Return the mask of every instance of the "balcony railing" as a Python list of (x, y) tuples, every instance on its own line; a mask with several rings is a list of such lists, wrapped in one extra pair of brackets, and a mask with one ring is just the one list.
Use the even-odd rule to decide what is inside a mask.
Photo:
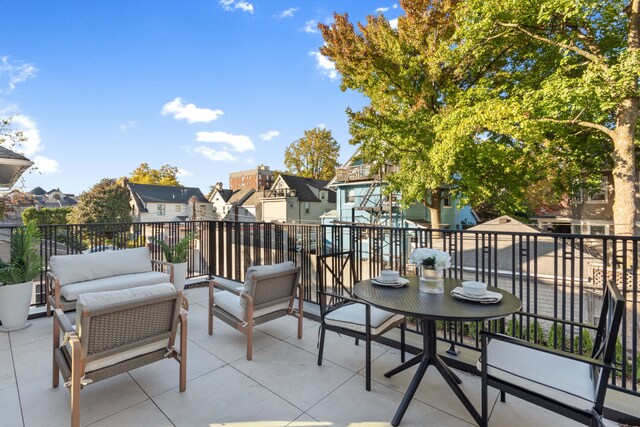
[[(620, 333), (616, 364), (617, 375), (612, 377), (611, 386), (637, 395), (640, 366), (638, 343), (638, 266), (640, 238), (537, 233), (509, 233), (485, 231), (420, 229), (343, 225), (322, 226), (218, 221), (42, 226), (43, 237), (41, 248), (46, 270), (51, 255), (70, 254), (86, 251), (149, 245), (154, 260), (163, 258), (159, 248), (148, 242), (151, 235), (173, 242), (188, 233), (195, 232), (197, 237), (191, 244), (187, 276), (205, 278), (213, 275), (243, 281), (245, 271), (250, 265), (267, 264), (291, 260), (301, 267), (305, 301), (316, 302), (316, 255), (352, 249), (356, 256), (356, 271), (361, 279), (375, 277), (383, 268), (392, 268), (404, 274), (413, 274), (414, 267), (408, 263), (409, 256), (415, 247), (432, 247), (447, 251), (452, 257), (452, 268), (445, 273), (450, 277), (481, 281), (510, 291), (523, 300), (523, 310), (502, 321), (465, 323), (439, 322), (439, 338), (456, 348), (479, 349), (479, 331), (500, 329), (511, 335), (571, 352), (586, 353), (590, 351), (603, 288), (603, 279), (615, 280), (627, 300), (627, 311)], [(2, 228), (0, 232), (0, 256), (8, 257), (8, 238), (12, 228)], [(36, 284), (35, 306), (44, 304), (43, 284)]]
[(336, 182), (351, 182), (375, 179), (382, 179), (386, 174), (398, 172), (399, 168), (394, 165), (383, 165), (376, 174), (372, 173), (372, 164), (362, 164), (360, 165), (346, 167), (336, 168)]

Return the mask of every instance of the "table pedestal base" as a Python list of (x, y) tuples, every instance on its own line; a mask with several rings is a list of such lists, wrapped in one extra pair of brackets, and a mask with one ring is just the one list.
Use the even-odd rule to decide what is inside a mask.
[(399, 425), (428, 367), (432, 365), (437, 369), (458, 398), (469, 412), (476, 422), (480, 425), (481, 421), (481, 416), (459, 386), (462, 382), (458, 376), (452, 371), (448, 367), (437, 354), (436, 327), (435, 321), (422, 318), (423, 334), (423, 352), (383, 375), (390, 377), (415, 365), (419, 364), (416, 372), (391, 423), (394, 427)]

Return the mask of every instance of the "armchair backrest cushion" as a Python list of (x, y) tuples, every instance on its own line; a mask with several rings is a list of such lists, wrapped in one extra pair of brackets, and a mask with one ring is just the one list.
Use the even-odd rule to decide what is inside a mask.
[(62, 255), (52, 256), (50, 260), (50, 270), (60, 279), (60, 286), (114, 276), (148, 272), (152, 271), (152, 267), (149, 249), (146, 247), (135, 248), (86, 254)]
[[(255, 287), (261, 277), (282, 273), (293, 272), (296, 268), (292, 261), (285, 262), (271, 265), (257, 266), (249, 267), (246, 272), (244, 285), (243, 286), (242, 292), (250, 295), (253, 297), (255, 294)], [(244, 314), (246, 307), (246, 300), (240, 296), (240, 305)]]

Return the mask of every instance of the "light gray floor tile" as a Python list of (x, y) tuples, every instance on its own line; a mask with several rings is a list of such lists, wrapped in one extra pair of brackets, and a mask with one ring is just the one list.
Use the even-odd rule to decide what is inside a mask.
[[(147, 399), (146, 395), (127, 373), (86, 386), (81, 392), (80, 415), (81, 425), (87, 425), (120, 412)], [(19, 382), (21, 405), (26, 426), (61, 426), (70, 424), (70, 393), (62, 384), (56, 388), (52, 388), (49, 377), (42, 377), (25, 384)]]
[[(216, 318), (215, 317), (213, 335), (209, 335), (206, 328), (197, 329), (189, 332), (189, 339), (195, 342), (203, 348), (222, 360), (228, 363), (232, 362), (241, 358), (246, 358), (246, 349), (247, 337), (239, 331)], [(253, 339), (253, 356), (258, 358), (258, 353), (263, 349), (280, 341), (269, 335), (255, 329)]]
[(251, 361), (241, 359), (233, 363), (232, 366), (302, 410), (307, 410), (353, 376), (353, 372), (327, 361), (322, 366), (318, 366), (316, 357), (309, 353), (284, 342), (280, 342), (263, 350)]
[(226, 366), (198, 378), (188, 383), (186, 392), (182, 393), (172, 390), (158, 396), (153, 400), (163, 412), (177, 426), (207, 426), (211, 427), (226, 426), (248, 426), (252, 425), (269, 426), (285, 426), (300, 416), (302, 412), (273, 393), (230, 366)]
[[(134, 379), (144, 390), (149, 396), (153, 397), (173, 388), (179, 387), (179, 364), (174, 358), (167, 359), (141, 367), (129, 372)], [(195, 343), (189, 341), (187, 347), (187, 381), (198, 377), (219, 368), (226, 364), (224, 362), (199, 346)]]
[(5, 332), (0, 332), (0, 351), (10, 349), (10, 346), (9, 333)]
[(111, 416), (91, 424), (91, 427), (114, 427), (133, 426), (142, 427), (146, 426), (161, 427), (169, 427), (173, 425), (163, 413), (157, 407), (151, 400), (147, 400), (139, 404), (133, 406)]
[(20, 384), (44, 377), (51, 377), (52, 373), (52, 338), (49, 336), (38, 341), (30, 343), (12, 349), (17, 379)]
[(492, 427), (508, 427), (512, 426), (545, 427), (553, 426), (562, 427), (579, 426), (580, 424), (568, 418), (566, 418), (517, 398), (513, 396), (507, 395), (506, 402), (496, 402), (490, 417), (489, 422)]
[[(23, 426), (23, 423), (20, 402), (18, 396), (18, 389), (12, 372), (10, 376), (2, 375), (0, 382), (0, 425), (9, 427), (10, 426)], [(0, 352), (0, 367), (5, 363), (11, 363), (9, 356), (9, 361), (7, 362), (6, 354), (8, 350)]]
[[(365, 392), (362, 382), (357, 378), (352, 378), (348, 382), (308, 411), (306, 412), (319, 422), (336, 427), (361, 426), (381, 427), (389, 425), (402, 399), (402, 394), (380, 384), (374, 383), (370, 392)], [(471, 426), (467, 422), (414, 399), (409, 407), (401, 423), (401, 427), (448, 426)]]

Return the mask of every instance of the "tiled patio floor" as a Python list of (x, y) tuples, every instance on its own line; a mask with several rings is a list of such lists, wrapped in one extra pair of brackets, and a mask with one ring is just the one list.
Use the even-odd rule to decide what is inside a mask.
[[(245, 360), (245, 336), (216, 319), (213, 337), (207, 334), (207, 288), (187, 290), (191, 305), (188, 320), (189, 341), (187, 390), (183, 393), (178, 392), (178, 363), (169, 360), (153, 364), (86, 387), (81, 394), (81, 425), (101, 426), (226, 426), (230, 427), (319, 426), (388, 426), (416, 368), (387, 379), (382, 374), (399, 363), (399, 351), (374, 343), (373, 384), (370, 393), (364, 389), (364, 345), (355, 346), (353, 339), (328, 332), (323, 367), (316, 364), (318, 323), (305, 319), (304, 339), (296, 339), (296, 321), (292, 318), (279, 319), (261, 326), (255, 336), (253, 361)], [(66, 426), (70, 422), (68, 389), (51, 387), (51, 318), (35, 319), (31, 328), (8, 334), (0, 332), (0, 426)], [(430, 368), (403, 420), (401, 426), (470, 426), (472, 419), (439, 375)], [(494, 406), (490, 421), (491, 426), (568, 426), (576, 423), (509, 396), (506, 403), (497, 402), (497, 392), (493, 392), (490, 403)], [(463, 383), (462, 387), (476, 406), (480, 404), (480, 378), (458, 371)]]

